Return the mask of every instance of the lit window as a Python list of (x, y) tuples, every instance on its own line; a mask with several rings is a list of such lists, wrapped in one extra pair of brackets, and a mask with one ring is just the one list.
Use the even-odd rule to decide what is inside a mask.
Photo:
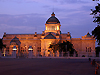
[(46, 25), (46, 29), (47, 31), (47, 27)]
[(92, 48), (91, 50), (91, 47), (86, 47), (86, 52), (91, 52)]
[(57, 28), (54, 29), (57, 30)]
[(49, 46), (51, 43), (50, 41)]
[(87, 51), (87, 46), (86, 48), (86, 53)]
[(59, 30), (59, 26), (57, 26), (57, 30)]
[(55, 30), (55, 26), (52, 26), (52, 30)]

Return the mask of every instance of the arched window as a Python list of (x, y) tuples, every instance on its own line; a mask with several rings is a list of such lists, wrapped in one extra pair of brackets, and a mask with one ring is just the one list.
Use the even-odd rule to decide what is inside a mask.
[(87, 51), (87, 46), (86, 48), (86, 53)]
[(90, 48), (90, 53), (91, 51), (91, 46)]
[(91, 52), (92, 48), (91, 50), (91, 47), (86, 47), (86, 52)]

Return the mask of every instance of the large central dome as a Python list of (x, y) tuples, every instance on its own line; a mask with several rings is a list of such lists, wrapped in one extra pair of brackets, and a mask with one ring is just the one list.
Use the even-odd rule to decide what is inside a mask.
[(46, 22), (46, 24), (56, 24), (61, 22), (55, 17), (54, 11), (51, 15), (51, 16)]

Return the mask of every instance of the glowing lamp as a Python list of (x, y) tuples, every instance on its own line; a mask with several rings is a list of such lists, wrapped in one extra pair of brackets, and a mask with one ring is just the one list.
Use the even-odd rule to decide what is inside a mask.
[(46, 29), (47, 31), (47, 27), (46, 25)]
[(29, 49), (27, 50), (33, 50), (31, 45), (30, 47), (29, 45)]
[(30, 50), (34, 50), (31, 48), (27, 49)]
[(16, 46), (14, 46), (13, 49), (15, 52), (17, 50)]
[(59, 26), (57, 26), (57, 30), (59, 30)]

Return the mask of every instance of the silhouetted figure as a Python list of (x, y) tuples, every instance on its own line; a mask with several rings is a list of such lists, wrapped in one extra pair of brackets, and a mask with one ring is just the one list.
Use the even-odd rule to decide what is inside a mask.
[(89, 61), (91, 61), (91, 58), (89, 58)]
[(92, 64), (92, 66), (95, 66), (95, 59), (93, 59)]

